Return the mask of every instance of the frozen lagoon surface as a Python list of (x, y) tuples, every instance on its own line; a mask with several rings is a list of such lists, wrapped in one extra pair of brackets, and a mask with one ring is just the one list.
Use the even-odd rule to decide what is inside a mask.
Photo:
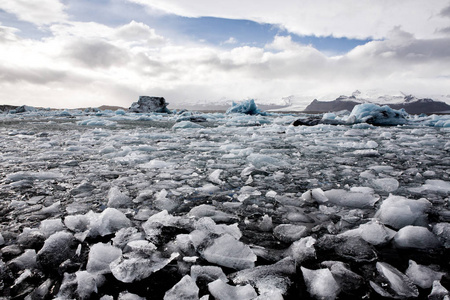
[(1, 232), (0, 237), (0, 290), (5, 298), (30, 299), (308, 299), (448, 299), (450, 286), (450, 202), (450, 118), (446, 116), (412, 117), (396, 126), (378, 127), (357, 120), (357, 116), (326, 114), (323, 119), (339, 119), (341, 125), (291, 126), (292, 121), (312, 116), (287, 114), (252, 115), (211, 113), (149, 114), (131, 114), (123, 112), (36, 111), (28, 113), (0, 115), (0, 195)]

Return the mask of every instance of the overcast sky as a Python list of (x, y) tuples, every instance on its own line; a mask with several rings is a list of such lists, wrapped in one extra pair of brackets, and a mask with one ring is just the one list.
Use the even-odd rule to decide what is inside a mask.
[(0, 104), (66, 108), (99, 106), (105, 104), (127, 107), (141, 95), (162, 96), (170, 103), (179, 104), (201, 102), (219, 103), (228, 100), (255, 99), (261, 103), (281, 103), (281, 98), (296, 95), (296, 104), (305, 105), (315, 98), (330, 100), (342, 94), (350, 95), (354, 90), (414, 94), (418, 96), (450, 95), (450, 0), (444, 0), (238, 0), (216, 1), (200, 0), (0, 0)]

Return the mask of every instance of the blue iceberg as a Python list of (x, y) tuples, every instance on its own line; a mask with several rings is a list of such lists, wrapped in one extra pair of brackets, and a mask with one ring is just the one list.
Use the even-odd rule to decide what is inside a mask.
[(267, 113), (262, 111), (258, 109), (254, 99), (249, 99), (251, 100), (246, 100), (240, 103), (237, 103), (233, 102), (231, 108), (227, 109), (226, 114), (237, 113), (239, 113), (251, 115), (267, 115)]
[(348, 119), (349, 120), (355, 121), (355, 123), (366, 123), (379, 126), (382, 125), (388, 126), (389, 125), (400, 125), (408, 123), (407, 119), (409, 115), (404, 109), (397, 110), (393, 109), (386, 105), (382, 106), (370, 103), (366, 103), (364, 104), (356, 105), (353, 109)]

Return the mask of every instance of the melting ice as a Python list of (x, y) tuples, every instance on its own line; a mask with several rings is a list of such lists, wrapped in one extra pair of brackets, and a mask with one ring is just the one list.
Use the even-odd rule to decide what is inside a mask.
[(358, 106), (351, 113), (316, 116), (300, 114), (262, 113), (251, 101), (234, 107), (226, 113), (130, 113), (123, 111), (51, 111), (31, 110), (21, 114), (0, 114), (0, 173), (0, 216), (0, 291), (8, 298), (149, 299), (297, 299), (417, 298), (448, 299), (450, 286), (448, 258), (450, 254), (450, 116), (412, 116), (384, 107), (369, 105)]

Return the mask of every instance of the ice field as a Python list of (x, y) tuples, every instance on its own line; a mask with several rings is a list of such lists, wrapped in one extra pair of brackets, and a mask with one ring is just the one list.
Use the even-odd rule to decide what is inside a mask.
[[(276, 113), (250, 115), (235, 108), (231, 114), (183, 112), (169, 114), (102, 111), (61, 111), (39, 110), (16, 114), (0, 114), (0, 217), (0, 298), (11, 299), (364, 299), (450, 299), (450, 115), (410, 116), (372, 106), (358, 106), (349, 114), (312, 115)], [(321, 120), (316, 126), (292, 126), (294, 120)]]

